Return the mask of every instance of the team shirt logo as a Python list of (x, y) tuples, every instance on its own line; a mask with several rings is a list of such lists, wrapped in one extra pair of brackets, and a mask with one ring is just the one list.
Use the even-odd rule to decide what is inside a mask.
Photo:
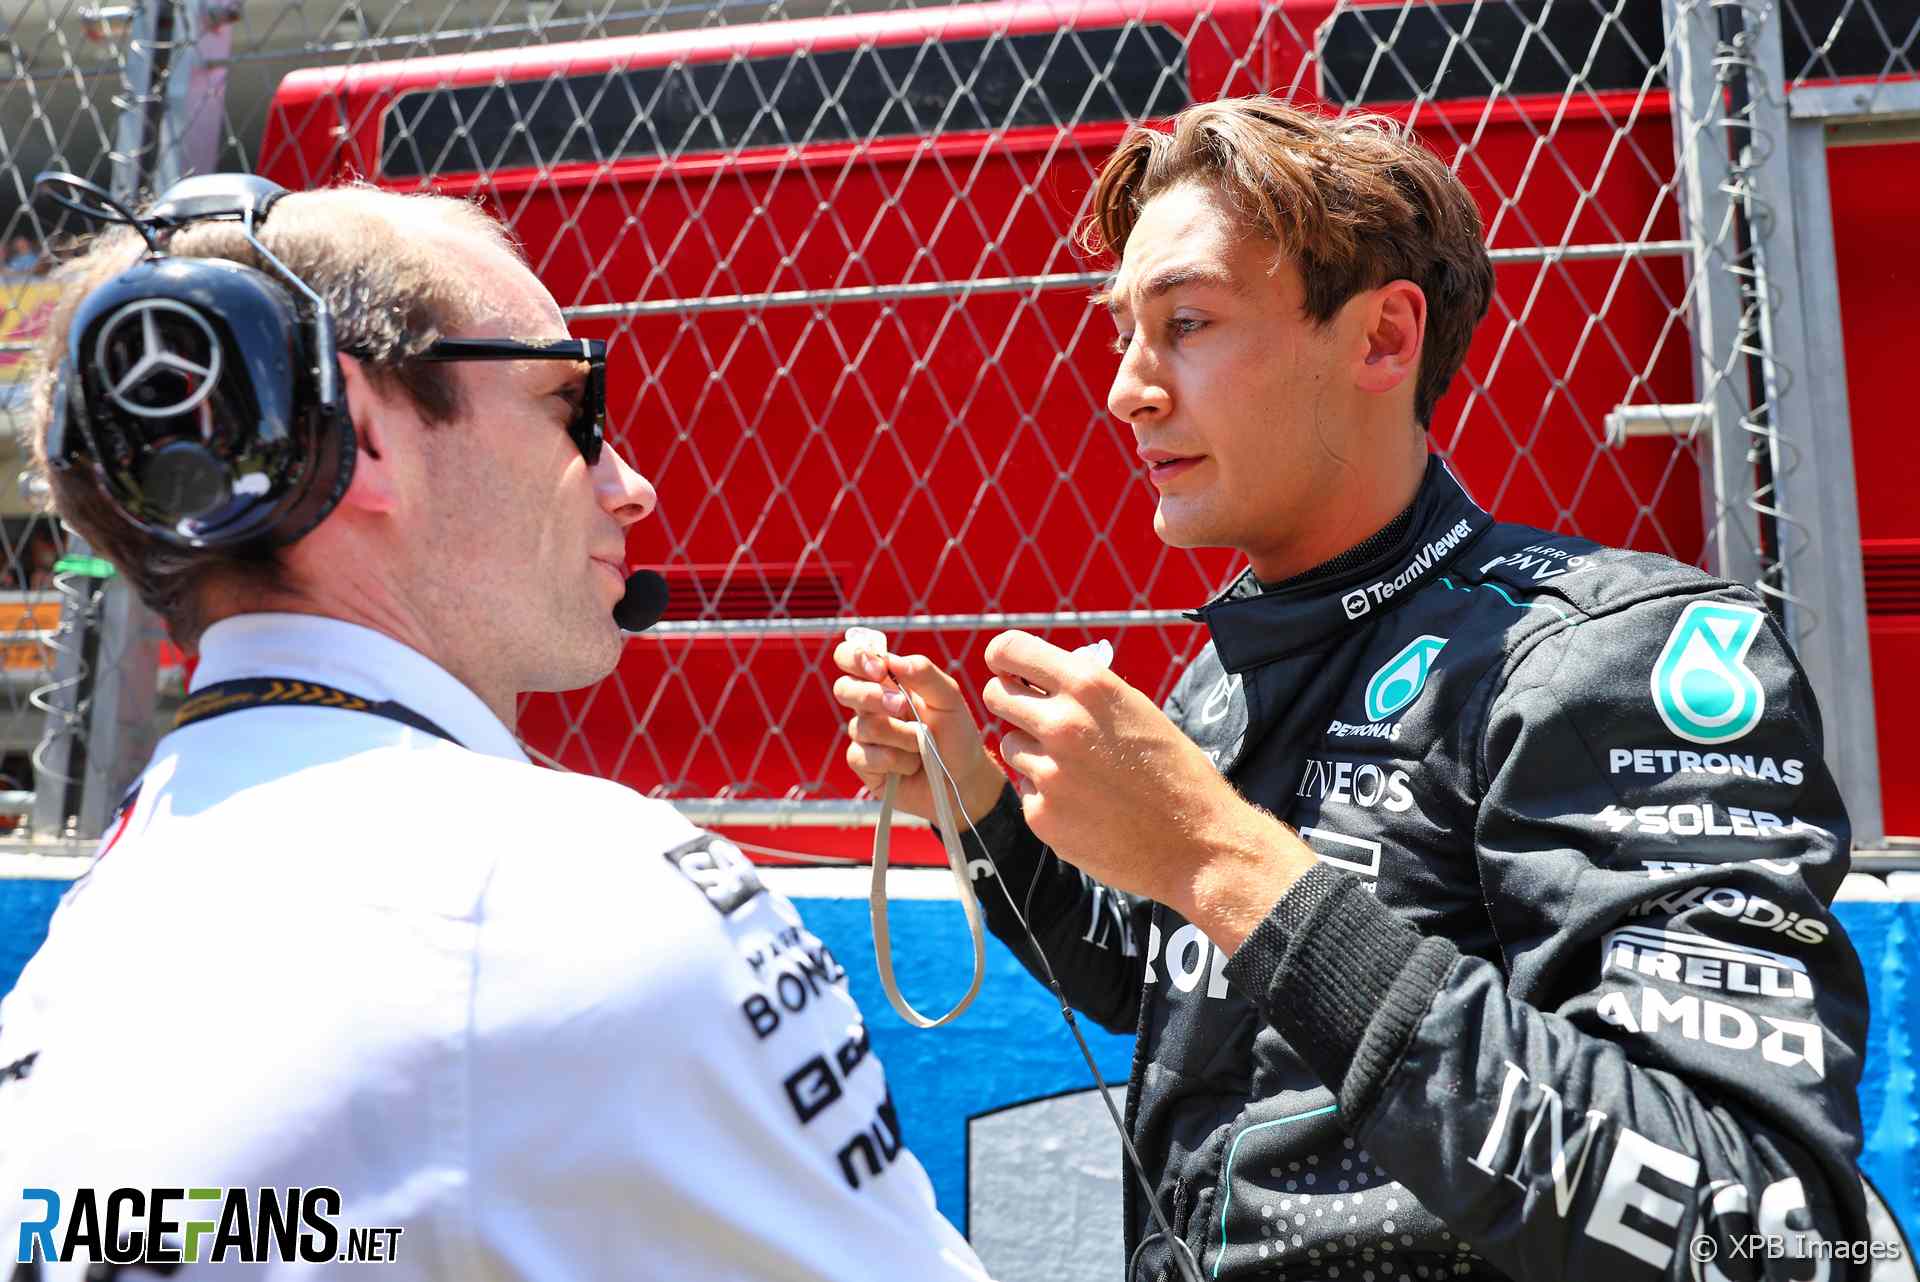
[(735, 845), (711, 834), (704, 833), (698, 838), (663, 852), (664, 857), (699, 888), (716, 910), (724, 916), (729, 915), (750, 902), (765, 890), (753, 865)]
[(1346, 593), (1342, 600), (1344, 613), (1349, 620), (1358, 620), (1375, 605), (1382, 604), (1391, 597), (1416, 585), (1430, 570), (1443, 563), (1456, 547), (1474, 531), (1469, 518), (1462, 518), (1438, 538), (1423, 546), (1394, 578), (1381, 580)]
[(1414, 701), (1422, 691), (1430, 673), (1432, 662), (1448, 641), (1442, 637), (1425, 635), (1415, 639), (1378, 669), (1369, 680), (1365, 692), (1365, 709), (1370, 722), (1383, 721)]
[(1655, 707), (1667, 728), (1682, 739), (1701, 744), (1723, 744), (1743, 737), (1757, 725), (1765, 711), (1765, 691), (1744, 661), (1761, 628), (1760, 611), (1747, 607), (1697, 601), (1687, 606), (1666, 642), (1653, 670), (1651, 686)]

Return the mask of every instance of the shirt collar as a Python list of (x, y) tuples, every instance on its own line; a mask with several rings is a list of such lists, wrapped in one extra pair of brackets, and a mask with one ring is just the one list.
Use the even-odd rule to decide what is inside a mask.
[(321, 683), (376, 702), (392, 700), (444, 727), (462, 746), (489, 755), (522, 762), (529, 760), (511, 732), (473, 691), (420, 652), (376, 630), (330, 617), (288, 613), (254, 613), (230, 617), (214, 624), (203, 633), (192, 689), (196, 691), (219, 682), (246, 677), (283, 677)]
[(1195, 614), (1208, 625), (1224, 668), (1231, 673), (1328, 645), (1352, 629), (1369, 624), (1402, 605), (1421, 587), (1433, 582), (1491, 526), (1493, 520), (1468, 495), (1438, 456), (1432, 458), (1401, 533), (1375, 549), (1373, 538), (1360, 546), (1374, 553), (1352, 564), (1344, 554), (1307, 575), (1250, 596), (1231, 587)]

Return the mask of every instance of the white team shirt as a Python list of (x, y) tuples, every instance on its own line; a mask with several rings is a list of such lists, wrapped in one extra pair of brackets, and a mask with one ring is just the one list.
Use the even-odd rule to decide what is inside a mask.
[[(188, 726), (160, 741), (123, 830), (55, 912), (48, 939), (0, 1008), (0, 1066), (29, 1064), (0, 1078), (0, 1244), (11, 1261), (20, 1223), (45, 1214), (21, 1189), (71, 1190), (158, 1187), (331, 1186), (342, 1194), (341, 1226), (404, 1226), (394, 1265), (183, 1266), (176, 1279), (333, 1274), (402, 1279), (984, 1279), (977, 1257), (936, 1208), (927, 1175), (901, 1142), (885, 1080), (837, 962), (735, 850), (626, 786), (534, 767), (477, 696), (419, 653), (375, 631), (322, 617), (260, 614), (226, 620), (207, 630), (194, 688), (242, 676), (286, 676), (403, 704), (445, 728), (462, 746), (374, 715), (304, 707), (253, 708)], [(43, 1270), (46, 1279), (80, 1277), (79, 1264)]]

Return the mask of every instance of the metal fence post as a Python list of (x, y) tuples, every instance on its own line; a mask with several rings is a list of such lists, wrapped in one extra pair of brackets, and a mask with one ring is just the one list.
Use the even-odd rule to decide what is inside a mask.
[(1681, 227), (1693, 246), (1688, 273), (1695, 365), (1695, 401), (1707, 407), (1702, 499), (1707, 533), (1706, 567), (1729, 580), (1757, 584), (1762, 568), (1757, 532), (1746, 502), (1753, 486), (1748, 437), (1740, 426), (1750, 409), (1749, 387), (1741, 352), (1742, 296), (1734, 201), (1734, 169), (1725, 132), (1729, 124), (1719, 62), (1721, 39), (1718, 12), (1707, 0), (1661, 0), (1668, 55)]
[[(50, 648), (54, 656), (50, 683), (35, 691), (33, 701), (44, 713), (41, 740), (34, 752), (34, 803), (30, 818), (33, 835), (41, 840), (63, 840), (81, 837), (79, 821), (86, 770), (87, 717), (92, 689), (92, 672), (97, 663), (89, 662), (88, 649), (97, 649), (98, 630), (94, 617), (99, 598), (82, 576), (56, 572), (55, 583), (62, 599), (60, 625)], [(75, 536), (68, 539), (69, 556), (86, 555), (85, 542)]]
[(1819, 122), (1791, 123), (1779, 13), (1762, 16), (1748, 31), (1752, 61), (1755, 147), (1754, 174), (1772, 225), (1753, 239), (1767, 301), (1760, 314), (1767, 397), (1775, 440), (1774, 504), (1780, 515), (1787, 629), (1822, 706), (1828, 760), (1848, 806), (1857, 845), (1880, 846), (1884, 837), (1859, 517), (1823, 130)]
[[(52, 682), (35, 694), (45, 717), (41, 742), (34, 754), (35, 797), (31, 828), (39, 840), (88, 840), (100, 831), (85, 824), (82, 817), (99, 806), (88, 806), (87, 795), (110, 785), (119, 746), (95, 735), (92, 721), (97, 700), (122, 707), (121, 686), (140, 674), (129, 674), (104, 645), (110, 579), (68, 571), (56, 574), (55, 582), (62, 597), (61, 620), (55, 640)], [(135, 7), (128, 33), (114, 142), (112, 188), (122, 202), (137, 199), (154, 164), (167, 57), (171, 44), (172, 0), (147, 0)], [(83, 539), (72, 534), (66, 543), (69, 561), (80, 561), (92, 553)], [(153, 686), (152, 671), (144, 684)]]
[[(121, 579), (69, 573), (53, 682), (46, 690), (46, 728), (35, 759), (36, 795), (32, 826), (40, 836), (86, 840), (99, 835), (123, 792), (149, 755), (154, 741), (160, 623)], [(145, 0), (136, 8), (129, 36), (121, 110), (116, 126), (113, 185), (117, 198), (130, 204), (192, 173), (209, 171), (216, 163), (225, 116), (226, 63), (236, 11), (231, 5), (203, 0)], [(69, 560), (85, 558), (90, 551), (77, 536), (69, 541)]]
[(1763, 589), (1774, 602), (1823, 708), (1828, 761), (1848, 805), (1858, 845), (1877, 846), (1885, 841), (1871, 683), (1861, 553), (1823, 141), (1818, 127), (1795, 126), (1789, 121), (1780, 10), (1712, 0), (1664, 0), (1683, 221), (1695, 243), (1691, 285), (1700, 400), (1711, 407), (1714, 505), (1711, 524), (1719, 574)]
[(1784, 224), (1768, 248), (1768, 274), (1789, 297), (1774, 319), (1770, 346), (1786, 375), (1780, 382), (1780, 432), (1798, 456), (1780, 478), (1782, 506), (1806, 527), (1813, 541), (1794, 569), (1789, 625), (1825, 714), (1828, 755), (1851, 814), (1856, 845), (1885, 846), (1885, 823), (1880, 800), (1880, 757), (1866, 611), (1866, 578), (1860, 555), (1860, 509), (1853, 465), (1853, 418), (1847, 402), (1847, 361), (1841, 320), (1832, 205), (1828, 196), (1827, 146), (1920, 139), (1920, 89), (1910, 83), (1787, 89), (1779, 31), (1761, 36), (1756, 56), (1781, 89), (1767, 108), (1788, 143), (1769, 163), (1788, 172), (1792, 200), (1778, 203)]

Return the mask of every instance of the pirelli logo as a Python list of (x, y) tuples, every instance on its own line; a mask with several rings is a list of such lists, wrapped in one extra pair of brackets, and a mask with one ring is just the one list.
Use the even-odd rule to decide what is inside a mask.
[(1627, 927), (1608, 934), (1605, 943), (1603, 973), (1627, 972), (1692, 987), (1732, 993), (1811, 1000), (1813, 991), (1805, 964), (1796, 958), (1756, 947), (1726, 943), (1700, 935), (1643, 927)]
[(1792, 957), (1749, 946), (1729, 944), (1704, 936), (1643, 927), (1629, 927), (1607, 934), (1603, 944), (1603, 977), (1611, 982), (1593, 1012), (1602, 1020), (1629, 1034), (1652, 1041), (1677, 1039), (1755, 1055), (1766, 1064), (1809, 1072), (1817, 1080), (1825, 1079), (1825, 1036), (1820, 1024), (1798, 1017), (1815, 994), (1805, 964)]

